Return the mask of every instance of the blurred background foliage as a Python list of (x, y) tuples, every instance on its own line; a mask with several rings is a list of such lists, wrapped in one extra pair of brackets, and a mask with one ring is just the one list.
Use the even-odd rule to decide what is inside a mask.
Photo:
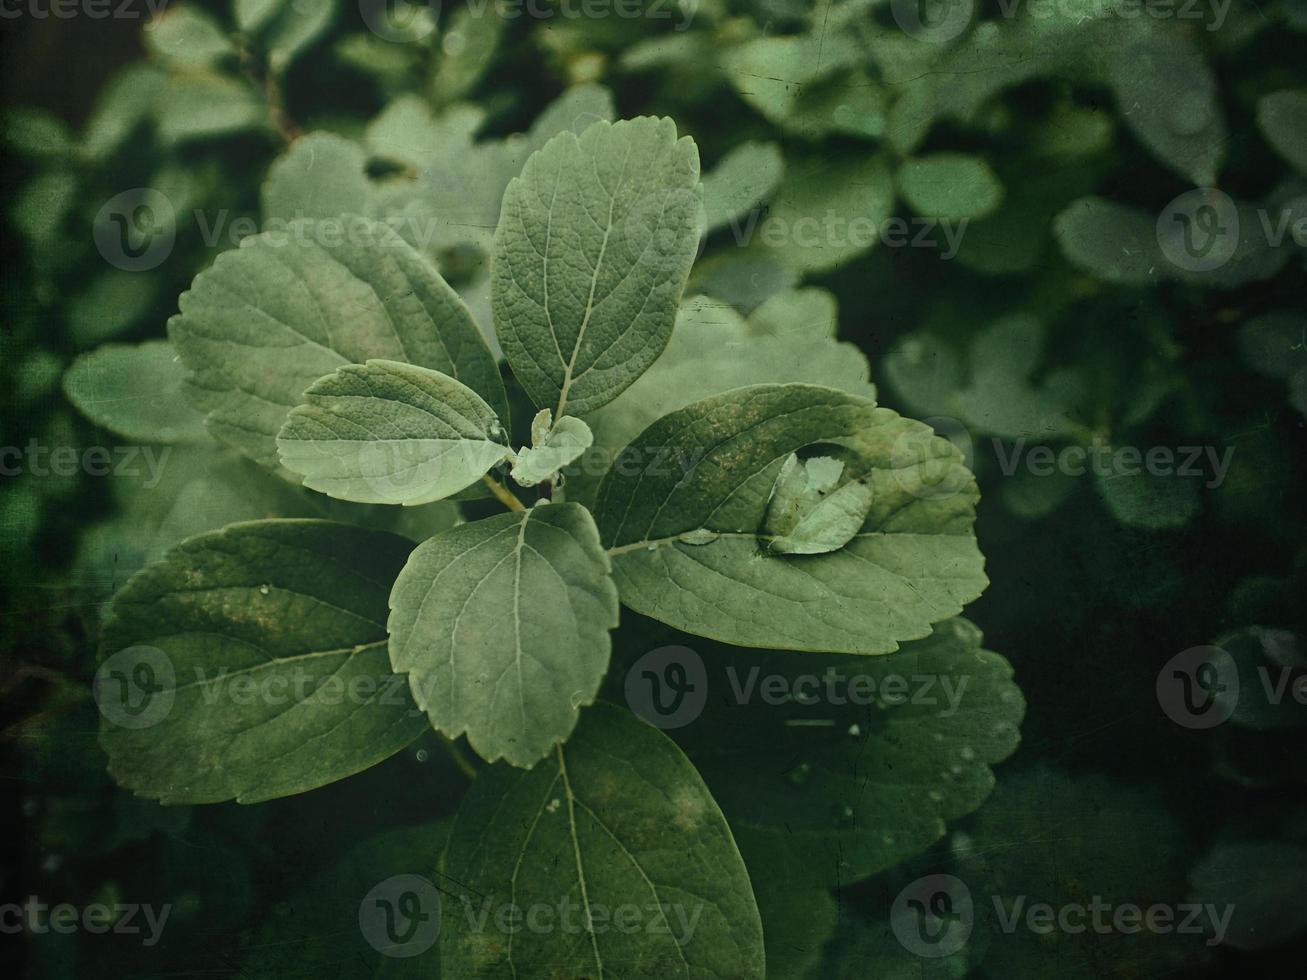
[[(353, 925), (314, 903), (366, 867), (402, 867), (400, 829), (447, 813), (465, 778), (423, 742), (355, 780), (261, 807), (163, 808), (115, 789), (105, 772), (89, 690), (100, 607), (130, 573), (184, 537), (240, 519), (324, 513), (324, 505), (211, 443), (180, 396), (163, 326), (194, 274), (268, 220), (358, 210), (424, 232), (421, 245), (488, 327), (484, 260), (504, 186), (546, 136), (582, 119), (665, 113), (700, 144), (709, 234), (689, 290), (782, 368), (831, 357), (831, 331), (864, 354), (881, 403), (931, 422), (966, 451), (984, 492), (977, 527), (992, 587), (968, 612), (1013, 667), (1027, 704), (1020, 746), (985, 807), (932, 849), (858, 886), (812, 896), (755, 871), (774, 978), (1291, 975), (1303, 958), (1307, 876), (1307, 707), (1258, 704), (1258, 668), (1306, 672), (1307, 281), (1301, 237), (1272, 234), (1307, 216), (1307, 2), (1171, 5), (1169, 17), (1082, 1), (977, 4), (946, 38), (903, 30), (905, 6), (872, 0), (647, 0), (645, 16), (554, 17), (498, 16), (494, 4), (297, 0), (182, 0), (151, 20), (147, 5), (113, 5), (138, 17), (16, 17), (5, 21), (3, 437), (24, 454), (0, 491), (5, 805), (23, 831), (8, 837), (4, 896), (176, 904), (159, 947), (38, 934), (25, 952), (30, 976), (299, 975), (265, 946)], [(886, 923), (900, 884), (934, 870), (1051, 901), (1237, 901), (1244, 917), (1219, 949), (1178, 937), (1012, 936), (981, 928), (961, 953), (925, 965), (895, 943)], [(1176, 725), (1157, 705), (1156, 676), (1179, 651), (1215, 641), (1237, 658), (1246, 696), (1230, 722), (1207, 732)], [(1003, 472), (1031, 447), (1204, 448), (1201, 477)], [(1210, 270), (1180, 259), (1158, 222), (1183, 194), (1218, 186), (1241, 220), (1228, 257)], [(143, 272), (116, 267), (96, 244), (106, 202), (141, 187), (159, 192), (173, 212), (127, 230), (133, 253), (163, 257)], [(139, 453), (132, 474), (58, 476), (51, 449), (145, 444), (167, 456), (157, 478)], [(127, 360), (156, 394), (127, 412), (96, 380), (109, 358)], [(834, 223), (801, 235), (795, 221), (813, 215), (902, 221), (909, 238), (857, 235)], [(403, 515), (397, 530), (419, 539), (459, 516), (446, 504)], [(348, 964), (349, 940), (310, 961)], [(622, 630), (645, 647), (639, 621)]]

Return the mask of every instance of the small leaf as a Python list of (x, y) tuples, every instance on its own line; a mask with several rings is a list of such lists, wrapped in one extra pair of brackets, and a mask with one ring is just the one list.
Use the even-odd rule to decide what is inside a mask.
[(394, 586), (389, 623), (391, 659), (395, 671), (407, 673), (413, 694), (435, 728), (453, 738), (466, 733), (473, 748), (490, 762), (501, 758), (523, 768), (537, 762), (573, 731), (579, 706), (592, 703), (607, 667), (611, 644), (608, 631), (617, 625), (619, 603), (590, 513), (577, 504), (548, 504), (455, 527), (428, 540), (414, 552)]
[(929, 218), (954, 220), (983, 218), (997, 210), (1003, 200), (1003, 188), (986, 162), (981, 157), (952, 153), (943, 153), (906, 161), (898, 172), (897, 177), (900, 193), (918, 215)]
[(386, 360), (370, 360), (364, 365), (347, 365), (315, 382), (305, 391), (305, 402), (290, 412), (276, 440), (281, 462), (291, 471), (303, 476), (305, 485), (333, 497), (354, 502), (421, 505), (453, 495), (477, 481), (511, 453), (503, 428), (493, 410), (478, 394), (452, 377), (422, 367)]
[(234, 133), (262, 129), (267, 126), (266, 105), (258, 93), (246, 80), (208, 71), (202, 71), (174, 76), (166, 84), (166, 97), (158, 98), (152, 105), (158, 137), (168, 146), (227, 136)]
[[(625, 605), (684, 631), (736, 644), (769, 648), (873, 654), (893, 651), (900, 641), (928, 634), (932, 623), (955, 614), (987, 584), (971, 528), (977, 490), (956, 449), (921, 423), (909, 421), (865, 398), (813, 385), (756, 385), (709, 397), (666, 416), (645, 430), (618, 456), (596, 495), (596, 517)], [(873, 508), (849, 545), (825, 555), (786, 557), (770, 555), (760, 547), (768, 498), (785, 459), (807, 446), (832, 443), (844, 447), (857, 459), (872, 492)], [(678, 536), (700, 528), (719, 533), (716, 542), (688, 545)]]
[(447, 374), (473, 389), (506, 421), (507, 405), (500, 374), (475, 322), (458, 296), (417, 252), (388, 227), (353, 215), (328, 221), (296, 223), (287, 233), (266, 232), (219, 256), (179, 299), (181, 314), (169, 321), (169, 334), (190, 374), (190, 391), (198, 406), (207, 411), (209, 432), (267, 466), (278, 466), (276, 436), (309, 385), (343, 365), (377, 359), (404, 361)]
[[(693, 767), (671, 740), (623, 710), (602, 702), (587, 710), (571, 740), (527, 773), (499, 766), (481, 773), (460, 806), (442, 864), (445, 885), (454, 890), (443, 903), (445, 917), (441, 932), (442, 972), (462, 980), (516, 976), (526, 980), (554, 977), (690, 977), (717, 980), (764, 980), (763, 936), (748, 876), (724, 817)], [(494, 924), (515, 910), (556, 909), (566, 902), (580, 928), (517, 929), (504, 936)]]
[(650, 366), (668, 343), (680, 297), (698, 246), (701, 195), (697, 149), (689, 139), (678, 140), (671, 120), (646, 118), (591, 125), (579, 138), (569, 131), (557, 135), (527, 161), (521, 175), (509, 183), (495, 237), (492, 300), (497, 334), (514, 374), (537, 406), (584, 414), (612, 400)]
[(767, 544), (773, 552), (785, 554), (819, 554), (837, 550), (847, 544), (860, 530), (873, 502), (870, 487), (858, 479), (836, 486), (844, 469), (844, 463), (825, 457), (815, 457), (801, 462), (793, 453), (783, 465), (768, 505), (765, 529), (773, 536)]
[(185, 372), (170, 344), (165, 341), (151, 341), (138, 345), (106, 345), (77, 358), (64, 375), (63, 386), (68, 399), (91, 421), (127, 439), (147, 443), (209, 442), (202, 415), (191, 406), (182, 391)]
[(296, 57), (314, 42), (329, 28), (337, 14), (337, 0), (234, 0), (233, 9), (238, 27), (243, 31), (258, 36), (267, 55), (271, 71), (277, 75), (283, 74)]
[(151, 20), (143, 32), (143, 38), (147, 51), (166, 64), (183, 69), (211, 67), (236, 54), (236, 48), (221, 26), (195, 4), (190, 2), (184, 6), (168, 8), (160, 15)]
[(373, 196), (372, 186), (366, 174), (367, 156), (357, 144), (334, 134), (322, 132), (308, 134), (297, 139), (286, 152), (270, 165), (261, 193), (263, 222), (309, 219), (332, 219), (344, 213), (367, 213)]
[(1283, 90), (1266, 95), (1258, 102), (1257, 111), (1258, 124), (1267, 142), (1301, 174), (1307, 175), (1307, 90)]
[(784, 162), (777, 144), (745, 142), (733, 148), (703, 179), (703, 196), (706, 213), (706, 230), (711, 231), (723, 227), (742, 216), (765, 201), (780, 182), (784, 173)]
[(587, 424), (576, 417), (566, 416), (551, 424), (552, 411), (543, 408), (536, 416), (532, 425), (532, 447), (520, 450), (513, 464), (512, 477), (520, 485), (526, 487), (533, 486), (551, 479), (563, 468), (581, 456), (593, 444), (593, 435)]
[(426, 724), (386, 662), (385, 598), (412, 545), (397, 536), (320, 521), (258, 521), (189, 539), (130, 580), (115, 600), (104, 633), (96, 696), (105, 717), (100, 736), (115, 779), (139, 794), (167, 803), (256, 802), (304, 792), (359, 772), (392, 755), (419, 735)]

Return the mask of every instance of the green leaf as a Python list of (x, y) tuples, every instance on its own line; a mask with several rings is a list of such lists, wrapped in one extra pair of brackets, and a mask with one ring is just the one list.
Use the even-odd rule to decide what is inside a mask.
[[(971, 528), (977, 492), (956, 450), (928, 428), (862, 398), (827, 388), (795, 384), (753, 386), (704, 399), (654, 422), (621, 453), (598, 490), (595, 511), (601, 535), (614, 560), (614, 575), (624, 604), (681, 630), (739, 645), (799, 650), (875, 654), (897, 650), (899, 641), (928, 635), (931, 624), (957, 613), (987, 585)], [(834, 443), (854, 453), (875, 503), (860, 531), (846, 547), (823, 556), (771, 557), (761, 547), (766, 504), (782, 464), (790, 455), (806, 447)], [(709, 543), (688, 544), (680, 535), (704, 529), (716, 537)]]
[(519, 451), (512, 467), (512, 477), (520, 486), (529, 487), (550, 480), (563, 468), (581, 456), (593, 443), (593, 435), (586, 422), (574, 417), (566, 416), (553, 423), (551, 410), (546, 408), (537, 413), (532, 425), (532, 446)]
[(105, 87), (98, 97), (95, 107), (82, 132), (81, 152), (92, 161), (102, 161), (117, 151), (140, 124), (150, 117), (160, 93), (164, 88), (167, 75), (155, 66), (141, 62), (130, 64), (119, 72)]
[(91, 421), (127, 439), (147, 443), (206, 442), (210, 439), (204, 428), (202, 416), (192, 407), (182, 391), (184, 371), (171, 345), (165, 341), (151, 341), (138, 345), (106, 345), (77, 358), (63, 377), (63, 389), (70, 402)]
[(594, 123), (579, 137), (564, 131), (531, 158), (506, 191), (494, 245), (492, 298), (497, 335), (517, 379), (538, 406), (556, 405), (555, 414), (561, 417), (568, 406), (578, 415), (595, 409), (616, 397), (654, 362), (670, 338), (677, 306), (698, 246), (701, 198), (697, 150), (689, 138), (678, 140), (671, 120), (644, 117), (615, 123)]
[(771, 551), (780, 554), (811, 555), (836, 551), (849, 543), (862, 527), (873, 503), (870, 486), (858, 479), (839, 484), (845, 464), (828, 457), (814, 457), (801, 462), (793, 453), (783, 464), (768, 505), (765, 528), (772, 537), (766, 543)]
[(835, 341), (836, 311), (833, 297), (819, 289), (804, 289), (777, 294), (757, 309), (747, 321), (728, 306), (697, 296), (683, 302), (673, 336), (664, 354), (625, 393), (587, 418), (596, 444), (568, 474), (568, 498), (589, 503), (615, 455), (646, 427), (662, 416), (705, 397), (750, 384), (790, 382), (818, 383), (874, 398), (866, 357), (853, 345)]
[(1173, 473), (1153, 474), (1141, 469), (1137, 471), (1095, 473), (1096, 486), (1109, 511), (1123, 524), (1157, 530), (1181, 528), (1195, 518), (1203, 510), (1199, 489), (1201, 484), (1197, 479), (1182, 477)]
[(475, 322), (458, 296), (395, 231), (366, 219), (349, 215), (333, 221), (297, 223), (288, 233), (269, 232), (243, 242), (241, 248), (223, 253), (180, 299), (181, 314), (169, 321), (169, 335), (190, 372), (191, 392), (206, 415), (210, 433), (267, 466), (278, 466), (276, 439), (290, 409), (299, 404), (306, 387), (343, 365), (377, 359), (404, 361), (450, 375), (481, 395), (501, 419), (507, 420), (506, 399), (497, 367)]
[(511, 455), (502, 426), (492, 409), (479, 395), (452, 377), (424, 368), (399, 362), (373, 359), (362, 365), (345, 365), (307, 388), (304, 403), (291, 410), (277, 438), (278, 453), (285, 468), (304, 477), (304, 485), (338, 499), (367, 503), (418, 505), (449, 497), (481, 479), (490, 469)]
[(431, 84), (431, 92), (436, 100), (443, 103), (456, 101), (465, 97), (472, 91), (491, 63), (507, 22), (497, 7), (459, 7), (454, 11), (440, 39), (441, 56)]
[(899, 189), (904, 198), (918, 215), (931, 218), (954, 220), (983, 218), (996, 211), (1003, 200), (1003, 188), (987, 163), (981, 157), (954, 153), (941, 153), (907, 161), (900, 168), (897, 175)]
[(879, 242), (885, 222), (892, 216), (895, 200), (894, 184), (888, 164), (882, 156), (870, 154), (832, 155), (792, 154), (787, 157), (785, 177), (772, 197), (765, 219), (747, 228), (744, 242), (765, 252), (799, 274), (831, 271), (869, 250)]
[(545, 504), (460, 526), (429, 539), (415, 551), (396, 582), (390, 601), (391, 662), (397, 672), (407, 673), (414, 696), (436, 729), (453, 738), (466, 733), (473, 748), (489, 762), (502, 758), (517, 766), (530, 766), (546, 756), (576, 725), (578, 706), (592, 703), (608, 664), (611, 644), (608, 631), (618, 624), (618, 601), (591, 514), (577, 504)]
[(18, 154), (30, 160), (45, 161), (65, 156), (73, 147), (73, 136), (62, 119), (47, 110), (30, 107), (15, 107), (5, 111), (2, 122), (4, 145)]
[(181, 69), (190, 69), (211, 67), (236, 54), (236, 48), (221, 26), (195, 4), (189, 3), (183, 6), (172, 6), (150, 21), (143, 32), (143, 39), (148, 52), (166, 64)]
[(938, 623), (929, 637), (904, 644), (897, 653), (874, 658), (783, 652), (764, 654), (718, 647), (700, 651), (710, 667), (708, 709), (677, 735), (717, 796), (747, 858), (757, 854), (787, 869), (796, 888), (847, 884), (880, 872), (921, 853), (945, 835), (948, 824), (979, 808), (996, 784), (990, 768), (1016, 750), (1025, 703), (1006, 659), (983, 648), (980, 630), (962, 618)]
[(153, 105), (155, 124), (159, 138), (168, 146), (227, 136), (234, 133), (267, 128), (266, 106), (258, 92), (245, 80), (205, 71), (170, 76), (166, 85), (166, 97), (158, 98)]
[(1307, 175), (1307, 90), (1282, 90), (1262, 97), (1257, 104), (1257, 122), (1267, 142), (1301, 174)]
[(320, 521), (260, 521), (189, 539), (130, 580), (115, 600), (104, 632), (96, 695), (105, 717), (100, 738), (116, 780), (137, 793), (166, 803), (255, 802), (304, 792), (359, 772), (387, 758), (417, 737), (426, 725), (386, 660), (385, 598), (412, 545), (396, 536)]
[(296, 140), (287, 151), (270, 166), (261, 193), (263, 222), (309, 219), (331, 219), (346, 213), (368, 213), (374, 190), (366, 174), (367, 156), (358, 144), (331, 133), (311, 133)]
[(778, 144), (745, 142), (733, 148), (703, 179), (703, 196), (706, 213), (706, 230), (711, 231), (723, 227), (746, 214), (766, 200), (779, 184), (784, 175), (784, 162)]
[[(445, 902), (441, 941), (442, 968), (450, 975), (471, 980), (512, 975), (528, 980), (556, 977), (691, 977), (706, 980), (763, 980), (763, 937), (747, 874), (724, 818), (695, 770), (669, 739), (623, 710), (602, 702), (586, 712), (573, 737), (550, 758), (526, 773), (502, 767), (483, 771), (460, 806), (442, 866), (445, 884), (455, 891)], [(537, 921), (550, 910), (552, 928), (503, 930), (496, 922), (510, 922), (513, 908)]]
[(329, 28), (337, 13), (337, 0), (233, 0), (233, 11), (237, 25), (243, 31), (257, 36), (267, 54), (270, 70), (277, 75), (283, 74), (296, 57), (320, 37)]
[[(1141, 32), (1140, 36), (1114, 46), (1107, 54), (1106, 74), (1116, 96), (1122, 117), (1142, 141), (1160, 160), (1198, 187), (1215, 186), (1229, 136), (1224, 116), (1217, 97), (1215, 76), (1200, 50), (1181, 33)], [(1133, 27), (1122, 20), (1122, 27)]]

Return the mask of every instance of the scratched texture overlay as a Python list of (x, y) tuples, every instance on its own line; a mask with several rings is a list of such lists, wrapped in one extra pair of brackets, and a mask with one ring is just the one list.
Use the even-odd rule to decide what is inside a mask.
[(0, 373), (0, 806), (0, 974), (30, 980), (237, 978), (244, 980), (1134, 980), (1301, 976), (1307, 924), (1307, 0), (0, 0)]

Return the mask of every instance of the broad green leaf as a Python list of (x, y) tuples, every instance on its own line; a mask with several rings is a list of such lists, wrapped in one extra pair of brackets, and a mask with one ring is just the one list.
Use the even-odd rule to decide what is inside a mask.
[(239, 249), (223, 253), (180, 299), (181, 314), (169, 321), (169, 334), (190, 374), (191, 390), (198, 406), (207, 411), (209, 432), (267, 466), (278, 466), (275, 437), (309, 385), (343, 365), (377, 359), (404, 361), (449, 375), (479, 393), (503, 420), (507, 417), (506, 399), (497, 367), (467, 309), (455, 293), (395, 231), (367, 219), (347, 216), (332, 221), (296, 223), (288, 233), (270, 232), (244, 241)]
[(63, 120), (47, 110), (29, 107), (16, 107), (5, 110), (2, 123), (4, 145), (19, 155), (28, 159), (42, 161), (59, 158), (66, 155), (74, 147), (74, 138)]
[(615, 123), (594, 123), (579, 137), (564, 131), (529, 159), (522, 173), (509, 184), (495, 238), (492, 298), (497, 335), (518, 380), (537, 405), (582, 415), (612, 400), (648, 368), (667, 345), (675, 314), (698, 245), (701, 198), (697, 150), (690, 139), (677, 140), (672, 121), (644, 117)]
[(82, 132), (81, 152), (92, 161), (104, 160), (118, 150), (138, 126), (150, 117), (160, 93), (164, 88), (167, 75), (155, 66), (141, 62), (130, 64), (117, 74), (104, 88), (98, 97), (93, 111)]
[[(459, 809), (442, 865), (447, 895), (441, 935), (442, 968), (447, 975), (472, 980), (510, 975), (526, 980), (556, 977), (688, 977), (697, 980), (764, 980), (763, 937), (749, 879), (724, 817), (691, 764), (671, 741), (624, 710), (602, 702), (587, 710), (571, 740), (526, 773), (501, 766), (482, 772)], [(524, 915), (539, 923), (548, 914), (549, 929), (522, 929)]]
[(1141, 468), (1136, 471), (1095, 473), (1096, 488), (1112, 515), (1123, 524), (1156, 530), (1181, 528), (1195, 518), (1203, 510), (1200, 494), (1201, 481), (1173, 474), (1152, 474)]
[(833, 32), (828, 36), (797, 36), (756, 38), (728, 51), (723, 61), (727, 76), (741, 97), (763, 115), (775, 122), (785, 123), (799, 115), (801, 98), (808, 86), (864, 58), (852, 32)]
[(193, 2), (183, 6), (167, 8), (161, 15), (152, 19), (143, 32), (143, 38), (147, 51), (168, 65), (182, 69), (211, 67), (236, 54), (236, 48), (221, 26)]
[(1268, 143), (1301, 174), (1307, 175), (1307, 90), (1283, 90), (1261, 97), (1257, 107), (1257, 119), (1259, 127)]
[(257, 91), (245, 80), (207, 71), (171, 76), (166, 87), (166, 96), (156, 100), (153, 107), (156, 130), (161, 141), (169, 146), (227, 136), (234, 133), (266, 128), (268, 124), (265, 103)]
[(1209, 230), (1191, 228), (1203, 206), (1218, 207), (1200, 196), (1153, 215), (1137, 208), (1093, 196), (1075, 200), (1054, 219), (1054, 235), (1071, 263), (1108, 282), (1139, 286), (1167, 279), (1216, 288), (1226, 288), (1271, 278), (1290, 260), (1291, 249), (1272, 246), (1263, 230), (1266, 211), (1244, 202), (1234, 202), (1215, 211), (1217, 223)]
[(406, 673), (414, 696), (436, 729), (451, 737), (466, 734), (472, 747), (489, 762), (502, 758), (516, 766), (528, 767), (546, 756), (576, 725), (578, 706), (592, 703), (608, 664), (611, 644), (608, 631), (618, 624), (617, 596), (592, 518), (582, 506), (565, 504), (544, 505), (459, 526), (432, 538), (416, 549), (396, 582), (390, 601), (391, 663), (397, 672)]
[(1044, 345), (1044, 325), (1032, 316), (1014, 314), (1003, 318), (979, 331), (973, 337), (970, 350), (971, 380), (954, 391), (953, 411), (976, 429), (1011, 439), (1083, 436), (1087, 429), (1077, 418), (1082, 394), (1061, 375), (1051, 375), (1035, 379)]
[(585, 452), (593, 443), (593, 434), (585, 422), (575, 417), (566, 416), (553, 423), (551, 410), (546, 408), (537, 413), (532, 426), (532, 446), (521, 449), (513, 462), (512, 477), (520, 485), (526, 487), (533, 486), (551, 479), (564, 467), (570, 464)]
[(790, 868), (781, 863), (774, 853), (744, 854), (762, 924), (768, 980), (807, 980), (810, 972), (819, 963), (822, 948), (833, 932), (840, 912), (830, 892), (823, 888), (797, 887)]
[(891, 172), (884, 158), (867, 153), (844, 156), (793, 154), (786, 158), (785, 178), (772, 196), (765, 218), (743, 229), (742, 243), (758, 248), (800, 274), (830, 271), (872, 248), (881, 238), (885, 223), (893, 213), (895, 194)]
[[(1106, 73), (1115, 94), (1121, 116), (1144, 144), (1164, 163), (1199, 187), (1215, 186), (1229, 136), (1224, 115), (1217, 97), (1215, 76), (1199, 48), (1179, 32), (1145, 31), (1108, 51)], [(1135, 26), (1123, 20), (1122, 27)]]
[(874, 658), (781, 652), (765, 654), (714, 647), (699, 651), (709, 669), (707, 711), (676, 734), (717, 797), (747, 858), (756, 854), (787, 869), (795, 887), (819, 887), (858, 881), (923, 852), (946, 834), (947, 824), (975, 811), (995, 787), (991, 768), (1015, 751), (1026, 705), (1006, 659), (983, 648), (980, 630), (964, 619), (939, 622), (929, 637), (904, 644), (897, 653)]
[(364, 214), (369, 211), (373, 190), (366, 173), (367, 156), (358, 144), (331, 133), (312, 133), (297, 139), (286, 152), (270, 166), (261, 193), (263, 222), (309, 219), (331, 219), (346, 213)]
[[(920, 423), (905, 419), (867, 399), (815, 385), (756, 385), (709, 397), (663, 417), (640, 434), (617, 458), (597, 492), (595, 514), (624, 604), (684, 631), (738, 645), (799, 650), (873, 654), (894, 651), (900, 641), (928, 635), (932, 623), (956, 614), (988, 584), (971, 528), (977, 494), (973, 480), (953, 446)], [(833, 443), (857, 455), (858, 474), (872, 489), (873, 507), (859, 533), (843, 549), (825, 555), (785, 557), (767, 555), (763, 546), (765, 509), (780, 468), (792, 452)]]
[(923, 217), (954, 220), (983, 218), (997, 210), (1003, 200), (1003, 188), (987, 163), (981, 157), (952, 153), (942, 153), (906, 161), (897, 172), (898, 190), (917, 214)]
[(454, 9), (440, 40), (440, 56), (431, 86), (432, 95), (438, 102), (445, 103), (456, 101), (465, 97), (474, 89), (493, 59), (506, 23), (505, 19), (498, 8), (491, 6), (469, 6)]
[(96, 694), (105, 718), (100, 737), (115, 779), (138, 794), (167, 803), (255, 802), (304, 792), (359, 772), (385, 759), (415, 739), (426, 725), (398, 677), (390, 672), (386, 651), (386, 596), (412, 545), (401, 537), (320, 521), (259, 521), (192, 538), (131, 579), (115, 600), (104, 631)]
[(142, 321), (152, 308), (159, 290), (159, 280), (155, 277), (119, 269), (109, 269), (89, 278), (82, 289), (68, 299), (67, 314), (69, 330), (78, 345), (92, 346), (122, 335)]
[(777, 144), (745, 142), (733, 148), (703, 179), (703, 196), (706, 214), (706, 230), (711, 231), (727, 226), (765, 201), (781, 181), (784, 173), (784, 162)]
[(587, 417), (596, 445), (568, 473), (568, 498), (588, 504), (616, 454), (652, 422), (701, 398), (751, 384), (790, 382), (821, 383), (873, 398), (875, 391), (865, 356), (851, 344), (835, 341), (836, 312), (833, 297), (821, 290), (808, 289), (777, 294), (745, 320), (730, 307), (699, 296), (683, 302), (672, 339), (660, 359), (620, 397)]
[(864, 481), (856, 479), (840, 484), (845, 463), (826, 457), (814, 457), (801, 461), (793, 453), (782, 466), (769, 502), (766, 516), (767, 546), (773, 553), (801, 555), (821, 554), (837, 550), (849, 543), (862, 527), (873, 503), (871, 489)]
[(203, 424), (203, 416), (192, 407), (183, 392), (184, 371), (171, 345), (165, 341), (151, 341), (138, 345), (107, 345), (77, 358), (64, 375), (63, 384), (65, 395), (91, 421), (128, 439), (146, 443), (205, 442), (210, 440)]
[(237, 25), (243, 31), (257, 36), (267, 54), (270, 70), (277, 75), (283, 74), (294, 59), (321, 36), (330, 26), (337, 13), (337, 0), (233, 0), (233, 11)]
[[(440, 980), (439, 946), (435, 943), (440, 901), (436, 869), (448, 838), (451, 821), (445, 819), (387, 831), (352, 847), (330, 868), (306, 881), (259, 918), (258, 929), (246, 948), (238, 978), (250, 980)], [(412, 937), (397, 950), (386, 928), (389, 923), (399, 938)], [(413, 955), (392, 956), (395, 951)]]
[(481, 479), (491, 468), (511, 455), (503, 427), (490, 406), (478, 394), (454, 378), (426, 368), (395, 361), (373, 359), (362, 365), (347, 365), (315, 382), (305, 392), (305, 401), (290, 412), (276, 439), (280, 460), (291, 472), (304, 476), (304, 485), (333, 497), (356, 502), (421, 505), (453, 495)]

